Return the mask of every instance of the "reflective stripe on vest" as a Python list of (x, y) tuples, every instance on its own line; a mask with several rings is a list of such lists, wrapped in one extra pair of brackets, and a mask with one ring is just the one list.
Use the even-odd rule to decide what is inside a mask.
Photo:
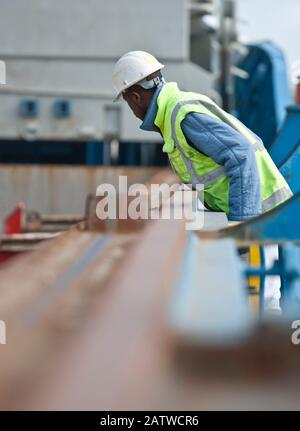
[[(187, 169), (191, 176), (193, 185), (200, 184), (207, 186), (222, 178), (226, 176), (224, 167), (220, 166), (206, 174), (201, 176), (198, 175), (195, 170), (192, 162), (185, 154), (181, 146), (177, 137), (176, 130), (176, 118), (178, 113), (182, 106), (190, 104), (206, 104), (194, 99), (193, 100), (183, 101), (178, 103), (173, 110), (171, 117), (171, 130), (172, 138), (178, 150), (179, 150), (185, 165)], [(265, 148), (261, 142), (255, 141), (253, 145), (254, 151), (263, 151)], [(206, 109), (210, 109), (213, 105), (209, 105)], [(227, 119), (226, 123), (232, 126)], [(235, 129), (241, 133), (236, 127)]]
[(276, 191), (270, 196), (264, 200), (263, 200), (262, 204), (262, 208), (263, 212), (265, 212), (276, 206), (278, 204), (291, 197), (292, 195), (291, 191), (285, 187), (280, 188)]
[(183, 182), (192, 182), (195, 186), (202, 183), (207, 190), (206, 196), (208, 203), (213, 210), (228, 212), (230, 184), (224, 168), (192, 146), (187, 142), (181, 127), (181, 123), (188, 113), (198, 112), (212, 117), (227, 124), (243, 136), (253, 148), (260, 177), (262, 204), (263, 211), (267, 211), (292, 196), (289, 186), (277, 169), (260, 139), (255, 136), (250, 130), (237, 119), (224, 111), (206, 96), (193, 93), (180, 92), (176, 83), (169, 83), (164, 86), (157, 99), (158, 109), (155, 120), (155, 124), (161, 131), (165, 141), (163, 151), (168, 153), (169, 159), (174, 170)]

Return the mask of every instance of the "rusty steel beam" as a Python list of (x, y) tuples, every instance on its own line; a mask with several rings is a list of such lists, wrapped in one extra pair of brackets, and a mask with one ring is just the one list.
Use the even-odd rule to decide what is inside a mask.
[[(151, 220), (143, 229), (133, 229), (127, 232), (106, 232), (82, 230), (79, 226), (40, 246), (39, 250), (20, 257), (17, 262), (9, 264), (0, 270), (0, 319), (5, 320), (8, 330), (7, 345), (0, 347), (0, 409), (45, 410), (131, 410), (192, 410), (222, 408), (246, 408), (249, 404), (271, 408), (275, 406), (294, 408), (300, 395), (296, 379), (291, 383), (282, 372), (270, 386), (261, 379), (267, 368), (279, 363), (279, 372), (298, 362), (299, 358), (292, 346), (286, 332), (275, 329), (266, 332), (261, 328), (247, 341), (229, 348), (215, 344), (209, 349), (200, 342), (187, 343), (168, 319), (179, 278), (191, 270), (192, 291), (197, 294), (197, 289), (203, 289), (204, 295), (210, 295), (209, 278), (202, 280), (200, 275), (211, 272), (214, 278), (213, 289), (222, 289), (222, 280), (231, 283), (233, 259), (227, 259), (227, 264), (222, 266), (223, 278), (219, 263), (223, 252), (228, 255), (228, 250), (217, 241), (214, 247), (219, 247), (218, 257), (204, 254), (211, 248), (203, 243), (194, 253), (192, 262), (187, 262), (188, 234), (184, 220)], [(225, 223), (225, 218), (205, 213), (203, 231), (219, 228)], [(190, 303), (195, 307), (198, 300), (196, 295)], [(254, 382), (249, 395), (249, 378)], [(233, 286), (226, 286), (229, 296)], [(189, 315), (188, 309), (184, 309), (184, 316)], [(276, 386), (281, 396), (276, 397)], [(214, 291), (214, 301), (219, 299)]]
[[(278, 385), (282, 393), (279, 400), (275, 393), (262, 379), (267, 368), (273, 368), (279, 356), (279, 370), (284, 366), (297, 363), (299, 359), (285, 334), (278, 331), (256, 332), (255, 337), (247, 342), (229, 349), (213, 344), (208, 350), (196, 342), (187, 343), (168, 322), (168, 314), (176, 283), (186, 256), (187, 234), (184, 220), (159, 220), (151, 223), (135, 237), (138, 241), (128, 250), (121, 265), (110, 277), (102, 296), (94, 300), (88, 317), (72, 336), (63, 339), (59, 353), (48, 359), (43, 372), (39, 373), (39, 385), (31, 388), (30, 395), (10, 403), (7, 407), (29, 410), (168, 410), (192, 410), (222, 408), (245, 408), (248, 403), (271, 408), (277, 405), (291, 408), (297, 404), (295, 396), (300, 394), (297, 384), (291, 387), (289, 379), (280, 379)], [(252, 392), (249, 396), (249, 378), (254, 379)], [(223, 271), (230, 271), (231, 267), (227, 264)], [(88, 276), (94, 278), (91, 269)], [(200, 289), (203, 281), (198, 279)], [(215, 272), (220, 271), (216, 265)]]
[(16, 165), (2, 164), (0, 167), (0, 181), (2, 185), (2, 192), (0, 198), (0, 223), (7, 216), (7, 212), (14, 208), (18, 202), (24, 201), (28, 210), (35, 210), (42, 214), (83, 214), (84, 210), (84, 203), (86, 196), (90, 193), (95, 193), (98, 185), (103, 183), (118, 184), (118, 179), (120, 175), (127, 175), (129, 185), (133, 183), (144, 183), (153, 175), (161, 170), (161, 168), (150, 168), (118, 166), (112, 167), (105, 166), (97, 167), (61, 165), (60, 166), (46, 165)]
[[(48, 366), (52, 370), (56, 369), (55, 378), (52, 382), (44, 375), (45, 392), (39, 384), (39, 400), (33, 395), (31, 402), (18, 405), (23, 409), (57, 408), (86, 409), (125, 408), (142, 394), (138, 388), (141, 382), (141, 374), (150, 365), (155, 367), (167, 353), (170, 346), (167, 333), (164, 328), (165, 310), (170, 292), (170, 277), (173, 278), (172, 269), (180, 257), (180, 250), (185, 240), (184, 222), (176, 220), (171, 221), (163, 220), (148, 225), (139, 241), (127, 257), (120, 270), (111, 281), (104, 297), (95, 304), (89, 319), (73, 341), (58, 359)], [(64, 368), (68, 362), (68, 371)]]
[[(38, 374), (44, 376), (52, 357), (57, 354), (57, 345), (67, 346), (69, 341), (68, 332), (80, 327), (85, 310), (93, 301), (96, 294), (103, 296), (108, 280), (115, 274), (119, 263), (137, 237), (136, 229), (131, 234), (113, 235), (104, 235), (98, 232), (83, 231), (80, 223), (77, 228), (62, 234), (49, 243), (41, 244), (38, 250), (18, 258), (17, 262), (6, 265), (1, 271), (0, 284), (0, 318), (6, 322), (10, 335), (8, 348), (0, 350), (0, 357), (4, 367), (0, 371), (0, 409), (7, 407), (12, 409), (17, 401), (14, 396), (17, 388), (22, 387), (18, 392), (19, 399), (23, 400), (35, 390), (30, 376)], [(26, 238), (33, 243), (37, 239), (54, 237), (54, 235), (42, 233), (27, 233), (10, 239), (3, 238), (7, 241), (22, 241)], [(155, 182), (165, 180), (170, 181), (170, 171), (160, 173), (154, 180)], [(30, 277), (23, 278), (24, 273), (30, 274)], [(13, 291), (8, 287), (15, 286)]]
[[(148, 209), (148, 218), (132, 219), (127, 212), (131, 204), (137, 197), (128, 196), (127, 191), (117, 192), (115, 196), (116, 198), (116, 213), (117, 217), (113, 220), (105, 218), (103, 213), (100, 219), (97, 213), (97, 205), (107, 197), (102, 196), (88, 195), (86, 202), (86, 206), (85, 229), (90, 230), (96, 230), (100, 232), (106, 232), (111, 231), (119, 233), (123, 233), (140, 230), (144, 228), (150, 219), (151, 203), (151, 186), (165, 184), (169, 186), (178, 184), (177, 177), (168, 169), (162, 169), (148, 180), (144, 184), (146, 188), (146, 193), (140, 197), (144, 199)], [(161, 208), (162, 204), (165, 200), (170, 198), (169, 194), (165, 199), (164, 196), (160, 196), (155, 208), (157, 209)], [(125, 217), (119, 218), (119, 211), (122, 206)]]
[(5, 235), (0, 235), (0, 253), (11, 252), (16, 252), (29, 251), (34, 249), (38, 245), (42, 242), (50, 240), (57, 237), (60, 233), (59, 232), (53, 233), (43, 233), (39, 232), (37, 233), (25, 233)]
[(69, 229), (79, 223), (85, 220), (83, 215), (62, 215), (54, 214), (44, 215), (39, 213), (35, 211), (31, 211), (26, 214), (25, 222), (23, 230), (25, 232), (54, 232), (63, 231)]
[(43, 376), (52, 358), (67, 345), (71, 334), (75, 335), (85, 320), (87, 311), (97, 296), (102, 295), (102, 291), (134, 239), (134, 236), (110, 237), (92, 233), (73, 230), (59, 236), (51, 242), (43, 243), (38, 250), (24, 254), (1, 268), (0, 273), (0, 319), (5, 321), (8, 333), (7, 344), (0, 349), (0, 360), (3, 366), (0, 370), (0, 409), (11, 408), (19, 398), (24, 400), (35, 389), (35, 375)]

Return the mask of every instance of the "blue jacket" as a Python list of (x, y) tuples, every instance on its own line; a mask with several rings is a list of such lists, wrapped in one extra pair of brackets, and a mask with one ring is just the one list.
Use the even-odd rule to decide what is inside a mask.
[[(211, 158), (217, 163), (223, 166), (226, 174), (230, 179), (229, 202), (229, 211), (228, 218), (231, 220), (244, 220), (258, 215), (262, 212), (260, 186), (260, 179), (254, 152), (251, 145), (246, 138), (230, 126), (223, 122), (215, 119), (207, 115), (196, 113), (190, 113), (182, 122), (181, 127), (189, 145)], [(140, 126), (142, 130), (160, 132), (154, 123), (157, 113), (157, 99), (162, 87), (161, 85), (155, 92), (152, 99), (143, 122)], [(256, 136), (259, 141), (261, 139)]]

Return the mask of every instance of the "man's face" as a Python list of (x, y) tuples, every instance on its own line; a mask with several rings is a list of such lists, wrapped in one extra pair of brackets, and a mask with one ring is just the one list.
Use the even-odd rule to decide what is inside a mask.
[(145, 110), (141, 107), (143, 106), (142, 99), (141, 95), (137, 92), (133, 91), (127, 91), (123, 93), (123, 99), (125, 100), (135, 116), (141, 120), (143, 120), (145, 115)]

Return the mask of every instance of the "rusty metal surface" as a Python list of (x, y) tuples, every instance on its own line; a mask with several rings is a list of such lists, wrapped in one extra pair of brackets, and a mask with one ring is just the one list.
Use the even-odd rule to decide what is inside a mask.
[[(91, 384), (91, 379), (95, 379), (94, 370), (96, 363), (99, 359), (98, 355), (102, 356), (99, 363), (96, 367), (104, 379), (111, 378), (111, 371), (115, 374), (115, 384), (108, 388), (104, 381), (105, 390), (101, 390), (92, 403), (89, 395), (85, 403), (81, 405), (83, 409), (88, 405), (92, 408), (101, 400), (105, 400), (109, 401), (114, 394), (119, 397), (121, 394), (117, 387), (123, 380), (127, 376), (121, 375), (129, 365), (128, 361), (131, 355), (135, 352), (140, 352), (146, 360), (152, 340), (147, 337), (149, 326), (154, 322), (159, 334), (164, 313), (161, 314), (163, 303), (157, 302), (158, 296), (161, 300), (168, 292), (161, 291), (161, 275), (164, 273), (165, 265), (172, 263), (167, 261), (169, 257), (170, 250), (174, 250), (174, 256), (178, 251), (177, 245), (178, 239), (178, 233), (181, 232), (184, 240), (183, 224), (174, 220), (174, 228), (168, 229), (169, 224), (167, 220), (164, 224), (164, 232), (154, 224), (155, 233), (149, 225), (150, 231), (145, 230), (145, 237), (142, 242), (138, 242), (139, 247), (135, 250), (134, 254), (130, 253), (121, 266), (117, 279), (106, 287), (98, 301), (97, 307), (93, 307), (89, 314), (89, 318), (81, 326), (77, 324), (76, 330), (70, 337), (66, 345), (66, 336), (62, 345), (62, 338), (63, 334), (61, 331), (57, 340), (60, 346), (60, 351), (53, 355), (53, 350), (55, 351), (55, 344), (48, 334), (47, 349), (47, 356), (49, 360), (50, 351), (52, 351), (52, 361), (47, 360), (47, 372), (44, 370), (39, 377), (39, 385), (35, 389), (30, 383), (30, 377), (28, 383), (30, 386), (33, 405), (28, 408), (38, 408), (34, 394), (36, 389), (36, 394), (45, 395), (41, 391), (43, 381), (46, 386), (48, 386), (47, 375), (60, 378), (59, 374), (62, 369), (55, 364), (57, 360), (61, 360), (66, 364), (65, 359), (68, 363), (68, 369), (72, 371), (72, 363), (77, 364), (78, 359), (84, 366), (77, 376), (81, 381), (81, 372), (87, 373), (86, 357), (83, 363), (76, 352), (72, 352), (74, 341), (78, 348), (81, 344), (81, 349), (85, 350), (84, 343), (92, 341), (92, 345), (89, 345), (87, 353), (91, 358), (94, 363), (87, 381), (82, 380), (81, 385), (85, 381), (87, 385), (82, 392), (82, 396), (86, 397), (86, 390), (89, 386), (92, 394), (94, 390)], [(61, 323), (66, 320), (65, 324), (70, 325), (69, 318), (60, 316), (58, 320), (57, 303), (56, 308), (55, 319), (53, 315), (54, 308), (46, 310), (46, 314), (39, 324), (34, 326), (35, 331), (41, 336), (46, 333), (44, 324), (51, 324), (57, 326)], [(84, 282), (81, 286), (78, 281), (78, 289), (84, 297), (90, 279), (96, 279), (99, 286), (99, 268), (94, 268), (93, 272), (91, 267), (85, 275)], [(10, 408), (18, 407), (21, 408), (26, 408), (26, 397), (22, 396), (17, 401), (13, 395), (9, 403), (7, 398), (0, 403), (2, 409), (4, 405)], [(40, 350), (44, 344), (35, 347), (37, 357), (33, 359), (32, 346), (26, 349), (27, 353), (30, 358), (30, 363), (38, 361), (38, 356), (42, 354)], [(73, 238), (70, 237), (71, 232), (62, 236), (55, 241), (67, 241), (70, 247), (74, 245), (74, 235), (72, 231)], [(84, 237), (78, 237), (76, 241), (77, 245), (81, 242), (85, 243), (87, 240), (96, 235), (86, 232), (79, 232)], [(31, 340), (35, 339), (37, 343), (41, 341), (38, 335), (29, 332), (22, 327), (23, 335), (30, 336)], [(23, 375), (30, 376), (30, 370), (25, 370), (28, 366), (29, 358), (26, 362), (26, 355), (23, 354)], [(3, 385), (9, 373), (7, 368), (2, 375), (0, 370), (0, 386), (3, 390)], [(26, 294), (27, 301), (18, 307), (21, 312), (32, 303), (33, 291), (32, 293), (30, 303)], [(97, 314), (104, 324), (94, 326), (94, 319)], [(136, 269), (133, 267), (131, 258), (136, 259), (136, 252), (139, 258)], [(51, 255), (48, 255), (48, 270), (51, 274), (51, 259), (49, 264), (49, 258), (58, 259)], [(41, 290), (41, 282), (36, 283), (34, 273), (30, 285), (38, 283)], [(52, 252), (62, 250), (57, 243), (55, 248), (52, 248)], [(101, 350), (95, 355), (92, 351), (88, 352), (91, 346), (93, 350)], [(11, 370), (11, 375), (15, 375), (16, 370), (14, 366)], [(94, 330), (96, 330), (98, 341), (94, 340)], [(86, 328), (90, 325), (89, 321), (92, 316), (92, 327)], [(14, 272), (11, 276), (18, 278), (18, 274)], [(74, 247), (68, 251), (74, 255)], [(152, 277), (147, 276), (149, 269), (151, 271)], [(22, 301), (19, 293), (18, 298), (18, 303)], [(159, 242), (160, 246), (158, 249), (154, 246)], [(88, 338), (83, 334), (88, 330)], [(154, 350), (150, 356), (158, 354)], [(63, 378), (67, 385), (67, 375)], [(84, 401), (80, 394), (80, 404)], [(58, 403), (67, 407), (67, 403)], [(38, 364), (33, 365), (36, 374), (36, 367)], [(116, 271), (113, 275), (110, 270), (110, 276), (116, 275)], [(3, 315), (6, 321), (8, 316)], [(39, 274), (41, 275), (41, 262)], [(125, 300), (126, 306), (124, 311), (124, 302)], [(22, 388), (26, 387), (24, 381)], [(52, 365), (57, 371), (52, 370)], [(44, 322), (48, 315), (48, 321)], [(10, 383), (10, 389), (14, 386)], [(25, 294), (22, 300), (25, 301)], [(124, 238), (124, 234), (119, 237)], [(150, 245), (148, 240), (150, 235)], [(152, 286), (156, 286), (154, 291)], [(121, 332), (120, 327), (124, 327)], [(117, 359), (122, 357), (122, 361)], [(97, 387), (99, 382), (97, 377)], [(65, 395), (61, 393), (63, 399)], [(51, 408), (50, 403), (47, 407)], [(75, 293), (73, 289), (73, 298)], [(57, 388), (59, 394), (60, 388)], [(64, 261), (61, 265), (65, 265)], [(149, 347), (146, 346), (150, 342)]]
[[(299, 354), (291, 344), (287, 332), (276, 327), (260, 329), (246, 342), (231, 349), (215, 346), (208, 349), (196, 343), (188, 343), (174, 331), (167, 318), (170, 303), (185, 254), (187, 239), (185, 220), (152, 220), (141, 229), (131, 229), (126, 232), (85, 230), (83, 223), (50, 241), (40, 244), (38, 250), (16, 258), (14, 262), (5, 264), (0, 271), (0, 318), (7, 323), (7, 345), (0, 345), (0, 409), (45, 410), (120, 410), (141, 409), (148, 410), (255, 409), (299, 409), (300, 381)], [(158, 183), (175, 179), (168, 178), (169, 172), (159, 174)], [(214, 223), (206, 213), (208, 230), (213, 229)], [(216, 227), (224, 223), (224, 219), (216, 218)], [(213, 265), (209, 270), (218, 272), (219, 268)], [(199, 274), (199, 287), (205, 282)], [(225, 266), (222, 271), (231, 271)]]
[(30, 165), (0, 165), (0, 181), (1, 185), (0, 196), (0, 220), (1, 226), (6, 216), (16, 205), (20, 201), (24, 201), (29, 211), (33, 210), (45, 215), (50, 214), (64, 215), (65, 214), (84, 214), (86, 196), (90, 193), (95, 194), (98, 185), (102, 183), (109, 183), (117, 187), (119, 175), (128, 175), (128, 185), (135, 183), (143, 183), (148, 180), (151, 176), (158, 172), (158, 168), (99, 167), (74, 166)]
[[(31, 253), (15, 258), (14, 262), (3, 265), (0, 278), (0, 315), (9, 329), (9, 344), (0, 349), (0, 358), (4, 366), (0, 374), (0, 408), (13, 407), (18, 399), (23, 400), (35, 389), (31, 377), (38, 375), (44, 376), (51, 357), (57, 355), (57, 346), (64, 347), (70, 335), (75, 333), (84, 321), (85, 313), (97, 295), (101, 295), (107, 281), (116, 271), (118, 262), (123, 258), (136, 235), (136, 231), (129, 235), (123, 234), (119, 236), (83, 231), (80, 223), (77, 228), (63, 234), (35, 233), (26, 233), (21, 235), (3, 236), (2, 240), (3, 244), (14, 246), (26, 243), (33, 244), (43, 239), (57, 238), (50, 242), (39, 245), (39, 249)], [(161, 181), (167, 177), (165, 172), (156, 178)], [(61, 217), (54, 216), (55, 221)]]
[(57, 237), (59, 234), (59, 232), (50, 233), (42, 232), (34, 233), (26, 233), (6, 235), (0, 235), (0, 252), (20, 252), (25, 251), (32, 250), (38, 245), (42, 242), (50, 240)]
[(53, 214), (45, 215), (41, 214), (36, 211), (32, 211), (27, 213), (25, 219), (24, 232), (54, 232), (63, 231), (68, 229), (84, 220), (84, 215), (61, 215)]
[[(138, 231), (144, 228), (151, 218), (150, 215), (152, 209), (159, 210), (164, 202), (171, 198), (173, 193), (167, 194), (167, 196), (159, 195), (155, 202), (153, 204), (151, 197), (151, 185), (172, 185), (179, 186), (177, 177), (168, 169), (162, 169), (152, 176), (144, 183), (145, 191), (142, 195), (139, 191), (139, 200), (143, 199), (146, 206), (146, 214), (144, 214), (145, 218), (132, 219), (128, 212), (131, 204), (136, 200), (137, 196), (128, 196), (127, 191), (122, 193), (117, 192), (115, 196), (116, 202), (116, 219), (111, 219), (106, 217), (107, 208), (107, 196), (102, 196), (88, 195), (86, 202), (86, 206), (85, 229), (90, 230), (95, 230), (103, 232), (111, 231), (121, 233), (123, 232)], [(97, 212), (97, 207), (104, 200), (106, 204), (101, 207), (101, 211)], [(119, 217), (121, 207), (123, 211), (122, 217)]]
[[(267, 408), (283, 407), (295, 408), (297, 404), (298, 386), (295, 378), (292, 386), (284, 374), (271, 380), (264, 381), (259, 374), (248, 374), (249, 362), (253, 361), (252, 371), (263, 358), (271, 359), (275, 351), (254, 343), (245, 351), (230, 353), (216, 349), (208, 353), (191, 345), (180, 349), (166, 322), (166, 313), (186, 241), (184, 221), (161, 220), (150, 224), (137, 236), (120, 235), (113, 237), (97, 233), (72, 231), (43, 246), (43, 254), (34, 253), (21, 259), (17, 267), (13, 265), (2, 272), (0, 280), (5, 279), (7, 283), (0, 285), (1, 308), (0, 312), (10, 328), (10, 344), (0, 350), (2, 367), (0, 371), (0, 408), (19, 409), (198, 409), (262, 407)], [(75, 278), (69, 277), (73, 263), (82, 261), (84, 253), (104, 237), (108, 238), (103, 251), (88, 265)], [(20, 280), (30, 267), (31, 278), (20, 285)], [(274, 387), (285, 393), (284, 401), (278, 398)], [(8, 288), (7, 282), (17, 287), (15, 292)], [(39, 258), (39, 268), (34, 267), (35, 258)], [(258, 346), (262, 352), (256, 357)], [(279, 356), (281, 363), (285, 357)]]
[[(250, 409), (295, 409), (299, 407), (299, 366), (291, 368), (287, 359), (292, 348), (284, 333), (263, 331), (247, 345), (233, 350), (213, 348), (207, 352), (196, 345), (182, 345), (172, 334), (166, 320), (166, 313), (184, 248), (186, 237), (184, 222), (176, 220), (171, 221), (161, 220), (149, 225), (126, 255), (118, 269), (114, 271), (100, 297), (95, 296), (87, 317), (68, 333), (59, 332), (54, 344), (53, 339), (47, 340), (47, 353), (52, 355), (40, 369), (40, 373), (26, 371), (27, 381), (22, 385), (23, 393), (18, 397), (11, 393), (11, 399), (0, 402), (0, 407), (27, 409), (72, 410), (120, 410), (140, 409), (153, 410)], [(36, 343), (46, 332), (41, 330), (41, 324), (53, 322), (53, 309), (47, 311), (48, 321), (41, 321), (37, 328)], [(266, 370), (273, 367), (274, 363), (279, 363), (281, 371), (270, 377)], [(83, 286), (78, 285), (78, 290), (83, 290), (91, 277), (98, 278), (90, 269)], [(31, 361), (38, 360), (40, 354), (33, 358), (29, 354), (33, 347), (41, 349), (41, 344), (26, 349)], [(31, 383), (38, 378), (38, 386)], [(26, 395), (30, 387), (30, 397)], [(284, 349), (277, 349), (280, 344)], [(293, 381), (289, 378), (292, 372)]]
[(6, 323), (8, 330), (8, 343), (0, 348), (0, 359), (3, 366), (0, 372), (0, 408), (4, 409), (29, 396), (34, 388), (38, 378), (47, 374), (47, 369), (52, 357), (55, 357), (68, 341), (70, 334), (75, 334), (85, 320), (87, 311), (94, 300), (95, 296), (100, 295), (108, 279), (130, 244), (132, 237), (124, 235), (120, 238), (106, 238), (105, 242), (102, 235), (73, 230), (60, 236), (50, 243), (44, 243), (37, 251), (15, 258), (13, 263), (6, 264), (1, 271), (0, 290), (0, 316)]

